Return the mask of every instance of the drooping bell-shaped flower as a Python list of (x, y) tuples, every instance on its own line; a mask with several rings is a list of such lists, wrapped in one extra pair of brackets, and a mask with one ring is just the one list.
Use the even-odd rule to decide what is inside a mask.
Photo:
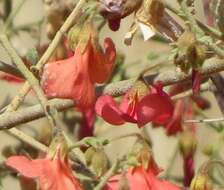
[(32, 160), (24, 156), (13, 156), (9, 157), (6, 161), (6, 165), (16, 170), (24, 176), (28, 178), (37, 179), (39, 180), (40, 188), (42, 190), (83, 190), (83, 189), (77, 179), (75, 178), (69, 165), (67, 157), (62, 155), (61, 148), (58, 148), (54, 156), (48, 155), (45, 158)]
[(79, 108), (84, 109), (90, 108), (94, 104), (95, 98), (95, 94), (94, 83), (102, 83), (106, 81), (111, 75), (116, 56), (116, 51), (113, 43), (110, 38), (106, 38), (104, 42), (104, 46), (105, 50), (103, 51), (98, 43), (98, 38), (97, 33), (94, 29), (91, 23), (88, 22), (83, 25), (78, 34), (76, 34), (76, 39), (70, 40), (74, 49), (74, 55), (67, 59), (49, 63), (45, 65), (41, 81), (42, 86), (45, 92), (48, 97), (67, 98), (74, 100)]

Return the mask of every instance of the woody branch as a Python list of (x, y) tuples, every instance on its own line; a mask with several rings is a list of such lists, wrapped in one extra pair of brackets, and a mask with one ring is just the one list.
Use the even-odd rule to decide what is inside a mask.
[[(0, 130), (7, 129), (14, 127), (19, 124), (23, 124), (25, 123), (45, 116), (44, 111), (39, 104), (34, 106), (9, 113), (5, 113), (0, 116)], [(150, 84), (156, 81), (161, 81), (165, 86), (186, 81), (191, 80), (191, 73), (185, 75), (178, 73), (173, 69), (157, 75), (148, 75), (144, 77), (146, 81)], [(97, 94), (99, 96), (103, 94), (106, 94), (114, 96), (120, 96), (124, 94), (131, 88), (135, 81), (135, 79), (130, 79), (122, 81), (119, 82), (111, 83), (107, 85), (100, 86), (96, 88)], [(204, 77), (207, 77), (213, 74), (224, 70), (224, 60), (220, 59), (210, 59), (205, 62), (201, 71)], [(50, 100), (49, 103), (55, 107), (58, 111), (62, 111), (74, 107), (74, 102), (71, 100), (64, 100)]]

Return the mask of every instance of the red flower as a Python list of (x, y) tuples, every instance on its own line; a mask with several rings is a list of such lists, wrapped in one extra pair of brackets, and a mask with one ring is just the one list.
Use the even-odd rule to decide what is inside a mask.
[(161, 85), (156, 85), (151, 88), (151, 91), (145, 89), (139, 88), (138, 83), (128, 92), (124, 96), (118, 108), (116, 103), (112, 97), (108, 95), (106, 95), (99, 97), (96, 103), (95, 107), (96, 113), (100, 116), (106, 121), (114, 125), (120, 125), (126, 122), (138, 123), (139, 127), (141, 127), (151, 121), (161, 124), (166, 123), (170, 118), (172, 114), (173, 110), (173, 105), (170, 98), (162, 89)]
[(167, 181), (158, 179), (154, 173), (153, 171), (149, 170), (148, 171), (144, 169), (144, 168), (140, 166), (141, 167), (136, 167), (133, 169), (129, 169), (125, 174), (125, 176), (122, 175), (120, 174), (113, 177), (109, 180), (104, 190), (115, 190), (119, 189), (120, 179), (121, 181), (124, 176), (127, 179), (127, 186), (128, 186), (130, 190), (139, 190), (137, 189), (146, 190), (181, 190), (177, 186)]
[(23, 156), (11, 156), (11, 157), (7, 159), (6, 164), (7, 165), (15, 169), (19, 172), (24, 176), (30, 178), (34, 178), (34, 179), (38, 178), (40, 183), (40, 189), (43, 190), (81, 190), (83, 189), (72, 173), (72, 171), (68, 164), (68, 160), (66, 159), (61, 158), (60, 152), (59, 149), (56, 154), (53, 158), (45, 157), (47, 158), (41, 159), (31, 160)]
[(114, 45), (110, 38), (105, 38), (105, 52), (102, 52), (100, 48), (95, 46), (90, 37), (83, 52), (82, 49), (82, 45), (78, 45), (75, 50), (75, 54), (70, 58), (64, 60), (53, 62), (48, 63), (44, 68), (43, 74), (41, 82), (43, 88), (48, 97), (66, 98), (73, 99), (76, 103), (78, 107), (86, 109), (90, 107), (95, 102), (95, 96), (94, 83), (103, 83), (109, 78), (112, 71), (113, 65), (115, 61), (116, 53)]

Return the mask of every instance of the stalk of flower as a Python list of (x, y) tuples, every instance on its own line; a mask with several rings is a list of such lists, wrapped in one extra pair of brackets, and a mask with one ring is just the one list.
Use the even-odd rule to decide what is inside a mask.
[(187, 130), (183, 132), (180, 137), (179, 142), (180, 149), (183, 157), (183, 161), (184, 179), (184, 185), (187, 187), (189, 187), (194, 176), (194, 156), (196, 149), (197, 142), (196, 141), (195, 135), (192, 131), (188, 130)]

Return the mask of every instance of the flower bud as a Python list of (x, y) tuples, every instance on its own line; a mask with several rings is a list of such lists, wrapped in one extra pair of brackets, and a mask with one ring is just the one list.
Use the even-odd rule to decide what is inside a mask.
[(93, 169), (97, 176), (102, 176), (107, 170), (109, 166), (108, 158), (103, 149), (96, 148), (92, 147), (89, 147), (85, 153), (85, 156), (87, 164), (88, 165)]
[(183, 153), (184, 158), (188, 158), (191, 154), (192, 156), (196, 150), (197, 144), (196, 138), (195, 137), (193, 133), (194, 132), (188, 131), (184, 131), (181, 135), (179, 141), (179, 145), (182, 155)]
[(190, 186), (190, 190), (211, 190), (213, 189), (212, 184), (207, 175), (205, 175), (199, 174), (201, 175), (195, 176), (195, 177), (192, 181)]
[(208, 144), (204, 146), (202, 150), (203, 153), (207, 156), (212, 156), (213, 155), (215, 150), (214, 151), (214, 146), (212, 144)]
[(91, 161), (91, 164), (97, 176), (101, 176), (107, 171), (109, 166), (107, 154), (106, 156), (105, 152), (101, 149), (97, 149), (97, 150), (94, 154)]
[(93, 147), (91, 147), (86, 150), (84, 156), (85, 154), (85, 157), (87, 165), (90, 165), (91, 163), (91, 159), (92, 161), (93, 156), (96, 152), (96, 149)]

